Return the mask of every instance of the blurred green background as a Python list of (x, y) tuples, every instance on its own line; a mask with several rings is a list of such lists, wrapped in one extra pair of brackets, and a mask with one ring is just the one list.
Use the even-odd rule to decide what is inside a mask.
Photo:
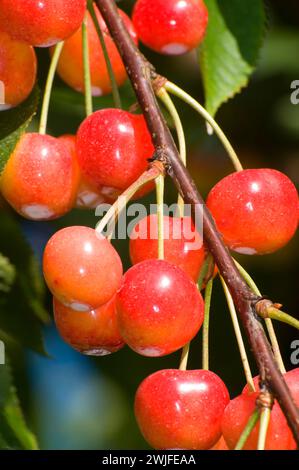
[[(149, 374), (159, 369), (177, 367), (179, 362), (179, 353), (160, 359), (145, 358), (137, 355), (127, 348), (114, 355), (101, 358), (82, 357), (63, 343), (52, 325), (44, 329), (45, 343), (49, 358), (27, 351), (23, 355), (16, 349), (12, 358), (19, 395), (27, 420), (37, 436), (41, 449), (146, 449), (147, 445), (138, 431), (133, 414), (134, 393), (140, 382)], [(239, 154), (244, 167), (273, 167), (285, 172), (299, 186), (299, 107), (290, 103), (290, 83), (299, 77), (299, 5), (297, 0), (273, 0), (266, 3), (268, 27), (257, 67), (248, 87), (221, 108), (217, 115), (217, 120), (226, 132)], [(297, 237), (285, 248), (272, 256), (254, 257), (239, 256), (241, 263), (250, 271), (263, 293), (284, 304), (284, 309), (298, 317), (299, 293), (299, 254)], [(182, 116), (188, 143), (188, 166), (204, 196), (221, 177), (233, 170), (216, 136), (208, 137), (203, 121), (184, 105), (177, 102), (179, 112)], [(245, 382), (234, 335), (222, 291), (217, 280), (212, 303), (210, 346), (211, 367), (226, 383), (232, 396), (239, 393)], [(84, 104), (82, 96), (69, 89), (57, 78), (51, 104), (48, 132), (56, 136), (66, 133), (74, 133), (84, 117)], [(195, 52), (183, 57), (162, 57), (143, 48), (144, 53), (155, 65), (160, 73), (165, 75), (203, 102), (203, 94), (197, 58)], [(52, 233), (63, 226), (84, 224), (94, 227), (97, 220), (92, 212), (75, 211), (53, 223), (22, 222), (22, 229), (39, 257), (45, 243)], [(284, 325), (278, 325), (277, 331), (287, 369), (294, 367), (290, 362), (290, 343), (298, 337), (296, 331)], [(201, 335), (192, 342), (189, 368), (201, 368)], [(39, 79), (42, 88), (50, 59), (46, 50), (39, 50), (40, 74)], [(128, 83), (122, 89), (123, 101), (127, 109), (136, 101)], [(129, 266), (127, 242), (121, 241), (114, 243), (121, 254), (125, 267)], [(113, 106), (111, 97), (95, 99), (96, 108)], [(175, 201), (176, 193), (170, 181), (167, 187), (167, 200)], [(133, 2), (121, 1), (119, 6), (129, 12)], [(48, 295), (47, 306), (51, 313), (51, 299)], [(146, 200), (154, 202), (154, 194)], [(35, 128), (37, 123), (33, 121), (31, 128)]]

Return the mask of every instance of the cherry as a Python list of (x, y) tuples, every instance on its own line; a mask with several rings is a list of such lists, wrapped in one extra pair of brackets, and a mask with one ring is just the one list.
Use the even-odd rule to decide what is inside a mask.
[(65, 146), (57, 139), (51, 136), (34, 133), (27, 133), (22, 136), (6, 165), (1, 178), (1, 190), (3, 195), (16, 211), (26, 218), (36, 220), (48, 220), (62, 216), (73, 207), (79, 182), (78, 168)]
[[(83, 93), (85, 88), (84, 83), (84, 73), (82, 43), (82, 32), (79, 30), (65, 41), (63, 49), (58, 65), (58, 73), (62, 80), (75, 90)], [(106, 63), (98, 35), (90, 15), (88, 13), (87, 27), (88, 35), (90, 66), (92, 93), (95, 97), (108, 94), (112, 91), (111, 83), (107, 69)], [(94, 7), (104, 38), (107, 50), (117, 83), (119, 87), (124, 83), (127, 77), (124, 66), (116, 46), (98, 9)], [(122, 10), (118, 10), (133, 40), (137, 44), (137, 36), (131, 20)]]
[[(78, 167), (78, 172), (80, 172), (80, 182), (79, 187), (77, 192), (77, 196), (75, 206), (80, 209), (95, 209), (99, 205), (105, 202), (104, 197), (94, 188), (87, 182), (83, 178), (80, 171), (79, 166)], [(74, 161), (78, 166), (78, 161), (76, 147), (76, 136), (67, 134), (59, 137), (58, 139), (66, 145), (73, 158)]]
[[(130, 185), (147, 169), (148, 159), (152, 157), (154, 149), (143, 115), (135, 115), (119, 109), (103, 109), (94, 113), (83, 121), (77, 133), (77, 148), (79, 164), (83, 175), (88, 182), (99, 189), (104, 196), (113, 199), (125, 190)], [(148, 189), (153, 187), (149, 185)]]
[[(178, 266), (188, 274), (197, 282), (201, 268), (204, 262), (205, 256), (205, 252), (201, 236), (195, 229), (194, 225), (190, 217), (173, 217), (164, 216), (164, 256), (165, 260)], [(139, 221), (134, 228), (130, 236), (130, 255), (132, 263), (136, 264), (147, 259), (158, 258), (158, 222), (157, 215), (151, 215)]]
[(4, 32), (0, 31), (0, 80), (4, 85), (5, 103), (0, 105), (0, 111), (16, 106), (25, 100), (29, 95), (32, 90), (36, 80), (37, 66), (37, 60), (33, 47), (13, 39), (9, 35)]
[[(255, 408), (256, 400), (258, 396), (258, 392), (247, 394), (243, 394), (230, 401), (224, 412), (222, 423), (222, 430), (225, 441), (230, 449), (234, 449), (247, 423)], [(290, 450), (294, 449), (294, 443), (291, 431), (288, 426), (285, 417), (276, 401), (271, 412), (271, 416), (267, 434), (265, 450)], [(257, 423), (247, 440), (243, 448), (245, 450), (253, 450), (257, 448), (258, 435), (259, 429), (259, 423)]]
[(113, 297), (120, 285), (122, 274), (122, 264), (117, 252), (108, 240), (91, 228), (80, 226), (73, 226), (60, 230), (54, 234), (47, 244), (44, 253), (43, 265), (44, 275), (48, 286), (54, 296), (65, 305), (77, 311), (87, 311), (95, 309), (106, 303)]
[(165, 261), (152, 259), (144, 261), (130, 268), (124, 276), (117, 298), (118, 321), (121, 334), (127, 344), (135, 351), (142, 355), (152, 357), (166, 355), (182, 347), (195, 336), (202, 324), (204, 304), (201, 296), (195, 284), (188, 275), (176, 266)]
[(86, 312), (81, 312), (75, 311), (64, 305), (54, 298), (53, 303), (55, 322), (58, 330), (63, 339), (72, 347), (82, 353), (88, 355), (103, 356), (117, 351), (123, 347), (124, 343), (121, 337), (117, 325), (116, 314), (115, 295), (111, 300), (97, 309)]
[(223, 381), (214, 373), (206, 370), (189, 370), (185, 371), (169, 369), (159, 371), (149, 376), (142, 382), (137, 391), (135, 401), (135, 415), (142, 434), (148, 443), (156, 449), (168, 449), (201, 450), (209, 449), (217, 442), (221, 435), (221, 421), (224, 410), (229, 401), (229, 393)]
[(86, 0), (0, 0), (0, 19), (1, 29), (7, 32), (10, 36), (33, 46), (47, 47), (57, 43), (65, 39), (74, 33), (80, 26), (83, 20), (86, 7)]
[(208, 20), (208, 10), (202, 0), (155, 0), (155, 3), (150, 0), (137, 0), (133, 12), (133, 22), (140, 40), (148, 47), (162, 54), (177, 55), (185, 53), (197, 47), (202, 41), (206, 31)]
[(284, 246), (293, 237), (298, 225), (298, 194), (296, 188), (286, 175), (273, 169), (250, 169), (234, 173), (226, 177), (216, 184), (208, 196), (207, 204), (228, 247), (237, 252), (247, 254), (264, 254), (273, 252)]
[(229, 449), (222, 435), (219, 440), (217, 442), (210, 450), (229, 450)]

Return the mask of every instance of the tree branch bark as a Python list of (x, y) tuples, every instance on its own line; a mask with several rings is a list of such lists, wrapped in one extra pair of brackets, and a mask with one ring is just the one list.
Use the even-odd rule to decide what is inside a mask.
[(182, 163), (175, 143), (158, 105), (153, 87), (153, 80), (159, 78), (151, 65), (140, 52), (131, 39), (119, 14), (114, 0), (95, 0), (121, 55), (139, 103), (144, 115), (156, 149), (156, 158), (164, 163), (167, 171), (174, 181), (185, 202), (192, 205), (196, 220), (203, 220), (203, 234), (205, 243), (213, 256), (216, 264), (231, 293), (260, 372), (261, 380), (277, 399), (292, 430), (298, 446), (299, 446), (299, 411), (294, 402), (287, 386), (276, 364), (271, 348), (255, 310), (255, 306), (260, 299), (251, 290), (247, 285), (240, 274), (228, 250), (224, 244), (212, 218), (189, 173)]

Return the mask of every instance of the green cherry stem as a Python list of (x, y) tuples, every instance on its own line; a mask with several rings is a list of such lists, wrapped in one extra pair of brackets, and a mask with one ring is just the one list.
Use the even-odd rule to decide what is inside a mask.
[(155, 179), (156, 187), (157, 212), (158, 222), (158, 257), (160, 260), (164, 260), (164, 176), (160, 175)]
[(86, 112), (86, 116), (92, 115), (93, 109), (92, 97), (91, 82), (90, 63), (89, 50), (89, 46), (87, 26), (88, 18), (88, 12), (86, 11), (83, 23), (82, 24), (82, 34), (83, 56), (84, 76), (85, 108)]
[(202, 368), (209, 371), (209, 328), (210, 310), (212, 293), (213, 285), (213, 277), (208, 282), (205, 289), (205, 297), (204, 318), (202, 334)]
[[(270, 318), (266, 318), (265, 321), (266, 326), (271, 343), (274, 355), (277, 363), (282, 374), (284, 374), (286, 371), (281, 354), (279, 345), (273, 325), (273, 324)], [(241, 264), (234, 260), (235, 263), (238, 268), (240, 273), (245, 281), (257, 296), (261, 296), (261, 293), (254, 281), (248, 273)]]
[(49, 70), (46, 83), (45, 89), (42, 106), (40, 122), (39, 129), (39, 134), (45, 134), (46, 132), (48, 117), (49, 107), (52, 89), (55, 75), (58, 63), (64, 44), (64, 42), (59, 42), (55, 47), (53, 55), (51, 59)]
[(120, 95), (118, 87), (113, 69), (107, 49), (103, 33), (100, 27), (96, 13), (92, 2), (90, 2), (88, 8), (98, 35), (101, 45), (105, 60), (107, 69), (111, 84), (112, 89), (112, 93), (115, 107), (121, 109), (122, 107)]
[(220, 275), (220, 279), (223, 287), (224, 292), (227, 302), (231, 317), (235, 334), (239, 349), (244, 371), (247, 383), (254, 392), (255, 388), (250, 367), (245, 347), (236, 311), (232, 297), (223, 278)]
[(224, 146), (229, 156), (236, 171), (240, 171), (244, 169), (243, 168), (237, 155), (231, 144), (226, 136), (220, 127), (210, 114), (209, 114), (205, 108), (187, 93), (179, 87), (171, 82), (167, 81), (164, 86), (167, 91), (172, 94), (176, 96), (182, 100), (200, 114), (209, 124), (215, 132)]
[(260, 315), (266, 319), (270, 319), (279, 321), (287, 324), (297, 329), (299, 329), (299, 321), (295, 318), (288, 314), (273, 306), (269, 306), (271, 307), (266, 308), (265, 313), (264, 315)]
[(260, 415), (260, 409), (256, 408), (249, 419), (238, 441), (236, 445), (235, 450), (242, 450), (247, 440), (255, 426), (259, 419)]
[[(157, 95), (163, 103), (166, 108), (170, 114), (172, 120), (175, 127), (178, 139), (180, 157), (185, 166), (187, 162), (186, 151), (186, 143), (184, 131), (180, 117), (174, 104), (172, 100), (164, 87), (161, 87), (157, 93)], [(181, 217), (184, 215), (184, 200), (180, 194), (178, 197), (178, 205), (179, 213)]]
[(266, 440), (269, 425), (271, 414), (271, 409), (267, 407), (263, 407), (260, 412), (260, 418), (259, 433), (258, 437), (257, 450), (265, 450)]

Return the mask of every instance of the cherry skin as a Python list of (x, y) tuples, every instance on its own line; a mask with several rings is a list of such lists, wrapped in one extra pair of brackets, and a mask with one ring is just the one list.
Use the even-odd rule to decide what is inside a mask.
[(64, 305), (54, 298), (53, 303), (54, 315), (56, 326), (62, 338), (73, 348), (86, 355), (103, 356), (120, 350), (125, 345), (120, 335), (117, 324), (116, 314), (115, 295), (111, 300), (97, 309), (86, 312), (81, 312), (75, 311)]
[(296, 188), (286, 175), (273, 169), (250, 169), (234, 173), (226, 177), (216, 184), (208, 196), (207, 204), (224, 239), (229, 248), (237, 252), (247, 254), (264, 254), (274, 252), (288, 243), (293, 236), (298, 226), (298, 194)]
[[(196, 282), (197, 282), (201, 268), (204, 262), (205, 254), (202, 238), (196, 230), (190, 217), (172, 217), (164, 216), (164, 259), (169, 262), (178, 266), (184, 271)], [(153, 259), (158, 258), (158, 220), (157, 215), (153, 214), (143, 219), (137, 223), (130, 235), (130, 255), (132, 263), (136, 264), (147, 259)]]
[(3, 100), (0, 100), (0, 111), (13, 107), (21, 103), (28, 97), (32, 90), (36, 80), (37, 66), (37, 61), (34, 49), (30, 46), (19, 41), (12, 39), (8, 34), (0, 31), (0, 80), (4, 86), (4, 104), (1, 104)]
[(195, 336), (202, 324), (204, 304), (201, 296), (195, 284), (188, 275), (176, 266), (165, 261), (152, 259), (144, 261), (134, 266), (127, 271), (123, 278), (122, 284), (117, 296), (117, 303), (118, 321), (121, 334), (125, 341), (133, 350), (142, 355), (152, 357), (162, 356), (170, 353), (182, 347)]
[(158, 371), (146, 378), (137, 389), (135, 400), (135, 415), (140, 429), (145, 439), (153, 448), (167, 450), (173, 449), (196, 450), (203, 450), (211, 448), (221, 436), (221, 421), (224, 410), (229, 401), (229, 393), (223, 381), (214, 373), (206, 370), (189, 370), (185, 371), (172, 369)]
[[(94, 113), (83, 121), (77, 133), (77, 149), (79, 165), (85, 179), (93, 186), (99, 189), (104, 197), (114, 199), (134, 182), (148, 167), (148, 159), (152, 157), (154, 149), (143, 115), (135, 115), (119, 109), (103, 109)], [(151, 189), (152, 185), (147, 187)]]
[[(258, 392), (247, 394), (242, 394), (231, 401), (226, 408), (223, 416), (222, 425), (222, 430), (225, 441), (230, 449), (234, 449), (247, 423), (255, 408), (256, 400), (258, 396)], [(294, 450), (294, 443), (291, 431), (288, 426), (285, 418), (278, 404), (275, 401), (271, 414), (267, 435), (265, 450)], [(245, 450), (255, 450), (257, 447), (259, 428), (259, 423), (257, 423), (247, 440), (243, 448)]]
[(229, 450), (229, 449), (222, 435), (219, 440), (217, 442), (210, 450)]
[[(79, 30), (66, 40), (59, 61), (57, 71), (62, 80), (75, 90), (84, 93), (84, 68), (83, 61), (82, 32)], [(99, 38), (90, 14), (88, 14), (87, 25), (89, 49), (89, 56), (92, 91), (93, 96), (100, 96), (110, 94), (112, 89), (111, 83), (107, 69), (106, 63)], [(123, 63), (116, 46), (98, 9), (95, 7), (96, 14), (103, 34), (107, 50), (117, 83), (119, 87), (124, 83), (127, 77)], [(118, 10), (133, 40), (137, 45), (137, 36), (131, 20), (122, 10)]]
[(81, 209), (94, 209), (101, 204), (105, 202), (104, 197), (94, 188), (87, 182), (84, 179), (82, 175), (78, 164), (78, 160), (76, 148), (76, 136), (67, 134), (57, 138), (67, 146), (68, 150), (71, 154), (75, 163), (78, 167), (78, 171), (80, 174), (80, 182), (79, 187), (77, 192), (77, 196), (75, 204), (75, 207)]
[(154, 0), (137, 0), (133, 12), (133, 22), (140, 40), (148, 47), (160, 53), (168, 55), (179, 55), (187, 52), (198, 46), (202, 41), (206, 31), (208, 20), (208, 11), (203, 0)]
[(7, 32), (10, 36), (33, 46), (46, 47), (53, 45), (71, 36), (80, 26), (83, 20), (86, 7), (86, 0), (0, 0), (0, 19), (1, 29)]
[(1, 190), (3, 195), (16, 211), (26, 218), (34, 220), (50, 220), (61, 216), (73, 208), (79, 183), (78, 167), (74, 162), (71, 155), (64, 145), (57, 139), (51, 136), (34, 133), (27, 133), (22, 136), (6, 165), (1, 178)]
[(80, 226), (72, 226), (58, 231), (49, 240), (44, 251), (43, 268), (45, 279), (52, 294), (61, 302), (74, 310), (84, 312), (96, 309), (109, 301), (113, 297), (120, 285), (122, 274), (122, 264), (119, 255), (108, 240), (91, 228)]

